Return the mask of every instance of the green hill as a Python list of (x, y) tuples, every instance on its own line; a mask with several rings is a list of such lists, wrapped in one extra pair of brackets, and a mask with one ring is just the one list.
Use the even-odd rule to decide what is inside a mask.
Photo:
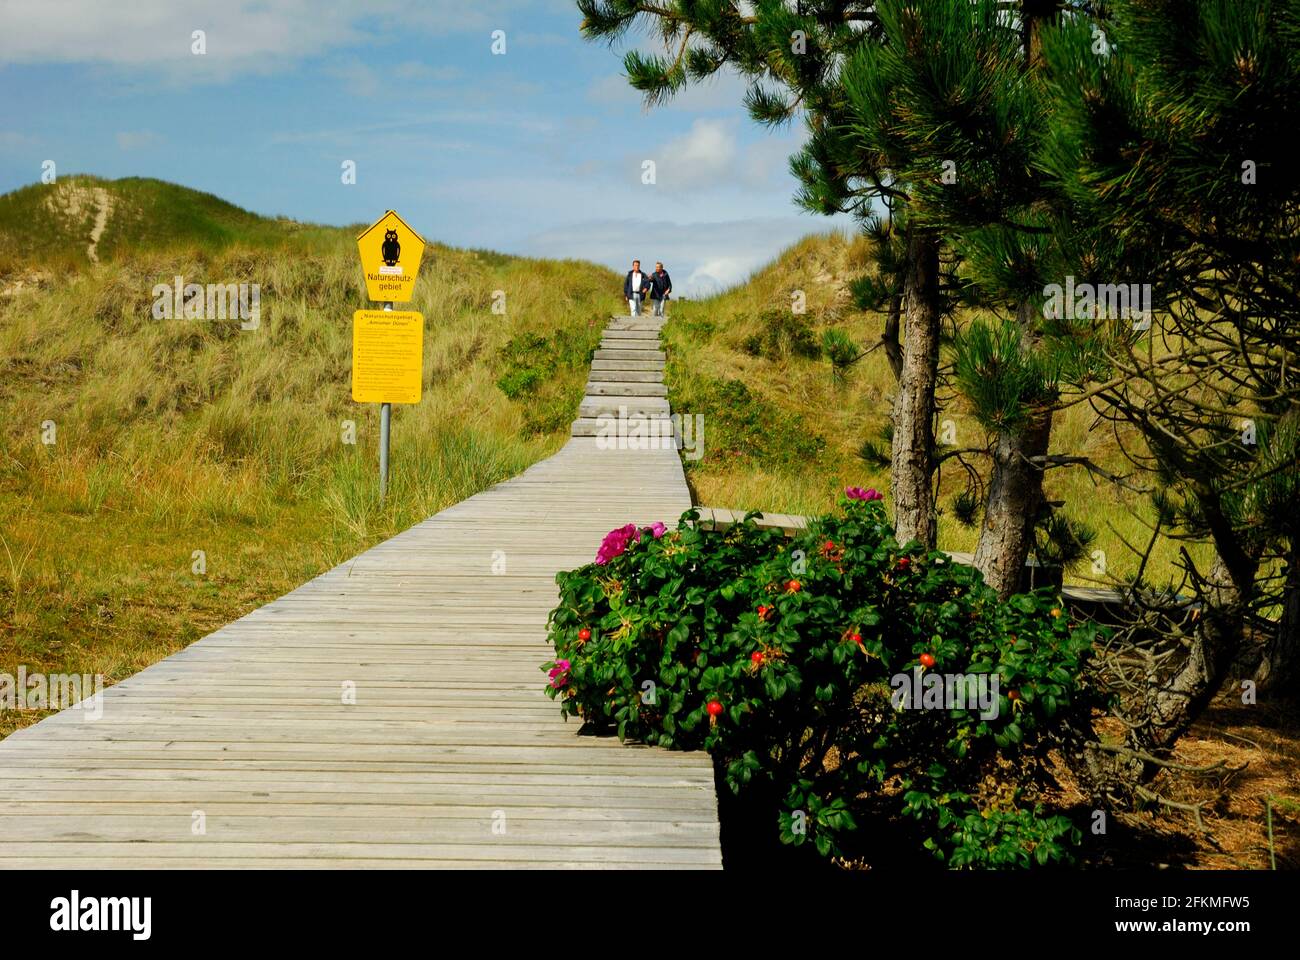
[(55, 184), (33, 184), (0, 197), (0, 275), (25, 266), (56, 268), (120, 259), (140, 250), (162, 251), (174, 246), (194, 246), (216, 251), (236, 243), (252, 246), (269, 246), (291, 239), (304, 246), (322, 242), (341, 229), (300, 224), (286, 219), (261, 217), (209, 194), (162, 181), (145, 178), (104, 179), (85, 175), (61, 177)]

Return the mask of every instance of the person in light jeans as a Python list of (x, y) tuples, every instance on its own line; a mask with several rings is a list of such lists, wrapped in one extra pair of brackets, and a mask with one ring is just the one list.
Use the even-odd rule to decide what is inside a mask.
[(665, 317), (664, 310), (672, 288), (670, 275), (664, 270), (663, 262), (657, 262), (655, 271), (650, 277), (650, 295), (654, 310), (654, 317)]
[(651, 289), (649, 277), (640, 271), (640, 260), (633, 260), (632, 267), (625, 277), (624, 294), (628, 302), (631, 316), (638, 316), (640, 312), (640, 306), (645, 293)]

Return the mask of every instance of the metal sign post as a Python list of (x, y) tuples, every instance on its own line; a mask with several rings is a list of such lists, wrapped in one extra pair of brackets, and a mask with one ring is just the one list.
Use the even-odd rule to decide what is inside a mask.
[[(389, 474), (390, 442), (391, 402), (385, 402), (381, 404), (380, 417), (380, 443), (379, 458), (380, 480), (380, 499), (381, 505), (385, 500)], [(393, 301), (384, 302), (383, 310), (390, 313), (393, 309)]]

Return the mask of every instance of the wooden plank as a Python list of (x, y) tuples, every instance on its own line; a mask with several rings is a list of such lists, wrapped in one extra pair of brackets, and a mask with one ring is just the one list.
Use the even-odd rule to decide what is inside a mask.
[(662, 385), (662, 371), (651, 370), (593, 369), (589, 375), (589, 383), (606, 382), (615, 382), (624, 383), (641, 382), (651, 386)]
[[(679, 813), (674, 805), (635, 805), (635, 800), (620, 808), (576, 805), (572, 794), (565, 794), (520, 802), (515, 796), (443, 797), (434, 802), (422, 802), (420, 796), (383, 797), (362, 800), (346, 794), (308, 794), (289, 799), (280, 796), (268, 798), (247, 794), (236, 800), (215, 800), (206, 796), (203, 812), (206, 816), (237, 819), (326, 817), (393, 821), (446, 820), (476, 822), (496, 809), (505, 810), (508, 819), (551, 821), (658, 823), (674, 823)], [(78, 817), (117, 818), (132, 824), (136, 818), (184, 816), (187, 830), (195, 805), (178, 799), (167, 802), (139, 791), (133, 796), (119, 793), (93, 801), (70, 795), (47, 795), (38, 790), (31, 792), (40, 799), (7, 799), (0, 823), (12, 823), (17, 830), (6, 832), (6, 836), (19, 837), (24, 822), (38, 822), (47, 817), (68, 818)]]
[[(704, 867), (721, 865), (715, 846), (656, 845), (641, 861), (639, 847), (624, 845), (557, 844), (541, 847), (510, 843), (508, 836), (465, 843), (427, 843), (227, 842), (206, 840), (137, 842), (69, 840), (28, 840), (6, 843), (0, 854), (0, 864), (7, 868), (40, 868), (48, 857), (100, 862), (105, 866), (126, 867), (135, 855), (161, 860), (187, 860), (194, 864), (228, 869), (234, 861), (244, 861), (244, 866), (257, 866), (256, 861), (296, 857), (325, 857), (342, 862), (354, 858), (381, 861), (412, 859), (430, 860), (433, 866), (446, 859), (491, 859), (511, 864), (551, 857), (585, 863), (613, 862), (646, 865), (662, 863), (690, 864)], [(67, 855), (55, 847), (69, 846)]]
[[(758, 528), (778, 530), (788, 536), (793, 536), (807, 527), (808, 518), (797, 516), (773, 513), (766, 513), (754, 519)], [(700, 523), (707, 528), (721, 530), (744, 520), (746, 511), (734, 510), (728, 508), (696, 506), (700, 514)]]
[[(350, 815), (332, 815), (316, 810), (306, 816), (289, 816), (273, 810), (242, 816), (214, 813), (200, 806), (205, 819), (204, 832), (193, 842), (248, 843), (312, 843), (325, 834), (332, 844), (411, 844), (414, 839), (424, 843), (491, 844), (501, 837), (518, 846), (606, 843), (617, 847), (655, 847), (668, 838), (674, 847), (707, 849), (717, 844), (718, 824), (697, 821), (642, 817), (636, 819), (525, 817), (505, 802), (497, 809), (482, 808), (469, 817), (390, 816), (377, 817), (370, 811), (355, 811)], [(117, 842), (148, 844), (168, 841), (191, 842), (194, 806), (189, 809), (174, 807), (165, 815), (97, 812), (16, 816), (0, 814), (0, 834), (6, 838), (6, 845), (31, 840), (86, 843)]]
[(587, 391), (587, 396), (659, 397), (667, 397), (667, 388), (661, 383), (598, 381), (588, 382)]
[[(221, 861), (221, 870), (266, 870), (273, 869), (296, 870), (335, 870), (339, 869), (444, 870), (627, 870), (631, 869), (674, 870), (696, 870), (713, 865), (656, 862), (648, 853), (637, 852), (643, 859), (632, 861), (605, 860), (598, 863), (582, 860), (543, 858), (526, 862), (485, 859), (472, 861), (443, 856), (436, 859), (415, 858), (398, 860), (355, 857), (344, 859), (318, 856), (310, 857), (260, 857), (256, 859)], [(163, 859), (146, 856), (133, 857), (127, 865), (116, 858), (61, 856), (47, 856), (28, 861), (14, 861), (14, 868), (36, 870), (82, 870), (131, 868), (135, 869), (210, 870), (214, 864), (200, 857)]]
[[(641, 440), (636, 439), (639, 435), (634, 432), (636, 425), (628, 425), (623, 434), (629, 438), (628, 445), (635, 451), (646, 449), (663, 450), (675, 452), (676, 448), (674, 440), (675, 428), (671, 420), (662, 419), (656, 421), (653, 427), (644, 427), (644, 447), (640, 446)], [(599, 418), (583, 417), (574, 421), (571, 434), (576, 438), (588, 437), (594, 439), (605, 438), (612, 441), (617, 435), (617, 426), (611, 427), (608, 422)], [(623, 448), (617, 447), (609, 451), (614, 454), (623, 452)]]
[(666, 365), (663, 359), (650, 360), (644, 359), (593, 359), (591, 366), (591, 371), (637, 371), (654, 372), (662, 374)]
[(597, 348), (592, 356), (596, 360), (666, 361), (666, 355), (661, 351), (608, 348)]
[[(445, 765), (431, 771), (393, 770), (348, 771), (341, 775), (337, 770), (310, 767), (282, 769), (245, 763), (234, 787), (256, 789), (337, 790), (349, 787), (359, 791), (405, 790), (414, 785), (435, 789), (450, 786), (470, 786), (482, 792), (508, 785), (521, 792), (554, 788), (605, 791), (632, 790), (648, 795), (659, 789), (672, 790), (685, 785), (700, 785), (713, 778), (711, 771), (683, 777), (680, 771), (632, 774), (620, 771), (607, 772), (594, 763), (577, 771), (521, 771), (507, 768), (486, 771), (475, 766), (461, 770)], [(159, 781), (187, 789), (184, 784), (209, 782), (218, 787), (230, 787), (233, 781), (222, 767), (207, 767), (176, 773), (164, 764), (105, 766), (87, 765), (52, 757), (43, 763), (26, 764), (16, 763), (9, 770), (11, 780), (30, 779), (53, 782), (74, 776), (79, 783), (95, 781), (95, 792), (108, 788), (102, 781), (123, 784), (129, 781)]]

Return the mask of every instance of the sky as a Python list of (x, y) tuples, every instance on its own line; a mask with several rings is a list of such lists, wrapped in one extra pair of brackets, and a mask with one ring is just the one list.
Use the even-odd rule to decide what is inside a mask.
[[(660, 52), (662, 41), (635, 31), (614, 46), (582, 40), (573, 0), (0, 0), (0, 193), (40, 180), (43, 161), (54, 160), (59, 175), (151, 176), (207, 191), (258, 213), (329, 224), (371, 223), (391, 207), (429, 240), (532, 256), (587, 259), (625, 271), (633, 258), (665, 261), (679, 295), (700, 295), (740, 282), (804, 234), (850, 227), (850, 220), (805, 214), (792, 201), (797, 187), (787, 162), (805, 135), (799, 122), (773, 131), (753, 124), (742, 109), (743, 81), (729, 74), (683, 91), (670, 104), (647, 109), (623, 76), (622, 53), (631, 47)], [(356, 183), (343, 183), (346, 161), (355, 163)], [(654, 184), (643, 183), (644, 162), (654, 161)], [(204, 53), (195, 53), (194, 31), (203, 31)]]

